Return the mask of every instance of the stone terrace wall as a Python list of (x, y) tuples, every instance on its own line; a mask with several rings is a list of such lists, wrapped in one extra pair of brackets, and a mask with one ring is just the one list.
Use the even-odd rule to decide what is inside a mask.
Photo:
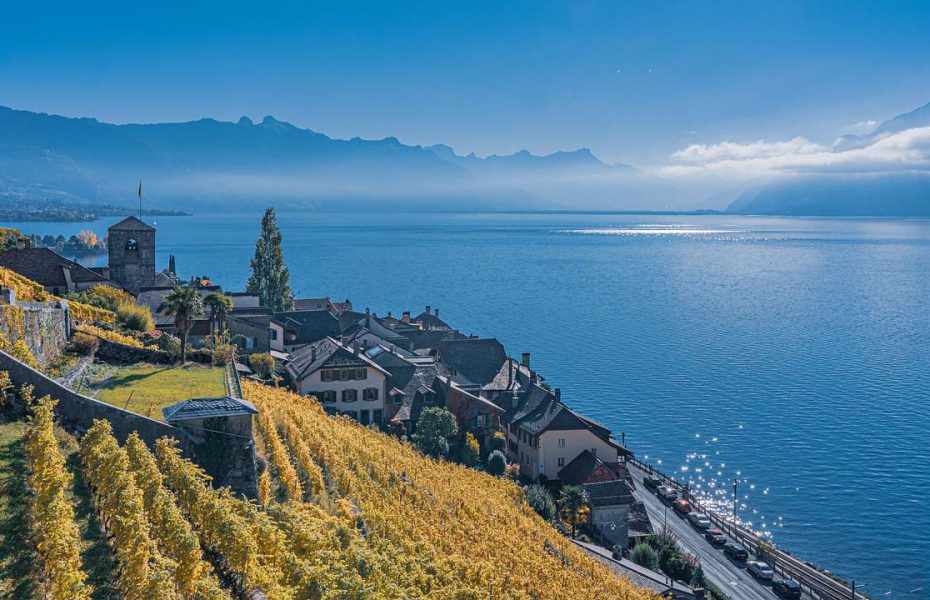
[[(134, 430), (151, 448), (159, 437), (168, 436), (177, 439), (185, 456), (198, 463), (197, 450), (204, 447), (204, 431), (175, 427), (163, 421), (157, 421), (77, 393), (63, 386), (5, 353), (0, 351), (0, 371), (8, 372), (13, 382), (19, 386), (26, 384), (34, 385), (34, 396), (38, 398), (48, 395), (59, 401), (55, 410), (61, 426), (68, 431), (80, 436), (90, 427), (95, 419), (107, 419), (111, 424), (115, 437), (122, 443)], [(257, 478), (254, 459), (254, 442), (237, 437), (221, 435), (211, 435), (209, 448), (211, 456), (225, 456), (226, 461), (210, 461), (210, 465), (203, 465), (214, 480), (230, 487), (237, 492), (253, 498), (257, 495)]]

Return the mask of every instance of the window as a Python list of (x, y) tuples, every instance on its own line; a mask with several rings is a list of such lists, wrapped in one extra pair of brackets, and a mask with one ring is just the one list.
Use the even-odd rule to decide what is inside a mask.
[(373, 412), (373, 423), (380, 425), (383, 419), (383, 411), (380, 409), (375, 409)]
[(370, 410), (360, 410), (359, 413), (359, 421), (361, 424), (366, 425), (370, 423)]
[(359, 380), (363, 380), (367, 379), (367, 369), (365, 368), (359, 368), (355, 370), (355, 379)]
[(379, 395), (377, 388), (365, 388), (363, 392), (363, 400), (369, 401), (373, 401), (378, 400)]
[(318, 393), (317, 396), (323, 403), (332, 403), (336, 401), (336, 392), (333, 390), (327, 390)]
[(126, 241), (125, 250), (128, 251), (138, 251), (138, 244), (137, 240), (131, 238)]
[(476, 415), (474, 421), (474, 427), (485, 427), (487, 424), (487, 415)]
[(324, 370), (322, 371), (321, 372), (321, 381), (327, 382), (328, 381), (333, 381), (333, 378), (334, 372), (330, 370)]
[(563, 457), (559, 457), (557, 461), (557, 465), (560, 467), (566, 466), (565, 465), (565, 458)]
[(596, 457), (597, 455), (597, 448), (591, 448), (591, 454)]
[(252, 336), (254, 337), (245, 337), (244, 340), (245, 349), (254, 349), (256, 344), (256, 337)]
[(354, 369), (342, 369), (340, 375), (339, 379), (346, 381), (354, 379)]
[(393, 397), (393, 404), (396, 405), (401, 405), (403, 401), (403, 396), (400, 394), (394, 394)]
[(426, 393), (424, 397), (424, 401), (426, 405), (431, 405), (435, 403), (435, 394), (431, 393)]
[(342, 391), (342, 402), (355, 402), (357, 399), (357, 390), (353, 389), (347, 389)]
[(271, 330), (270, 328), (270, 339), (274, 341), (278, 340), (278, 332), (277, 330), (272, 328)]
[(558, 447), (566, 447), (566, 439), (564, 438), (558, 438), (558, 442), (557, 443)]

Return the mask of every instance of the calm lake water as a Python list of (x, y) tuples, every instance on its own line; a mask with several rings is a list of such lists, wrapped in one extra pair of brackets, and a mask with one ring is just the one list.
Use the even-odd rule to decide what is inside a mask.
[[(427, 304), (440, 309), (443, 318), (467, 333), (498, 337), (513, 356), (531, 350), (533, 364), (573, 406), (610, 426), (642, 458), (708, 489), (741, 478), (742, 516), (757, 529), (773, 530), (775, 541), (796, 554), (858, 581), (872, 597), (929, 598), (930, 510), (925, 496), (930, 476), (930, 220), (814, 219), (690, 216), (435, 214), (278, 214), (280, 219), (293, 286), (300, 296), (350, 297), (357, 309), (419, 311)], [(261, 217), (258, 213), (157, 219), (160, 269), (173, 252), (181, 275), (206, 274), (230, 291), (243, 288)], [(91, 224), (15, 224), (26, 232), (71, 234), (86, 227), (103, 233), (110, 220)]]

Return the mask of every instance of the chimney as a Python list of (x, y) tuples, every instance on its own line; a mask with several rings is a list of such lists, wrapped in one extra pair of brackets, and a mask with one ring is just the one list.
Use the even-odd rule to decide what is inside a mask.
[(403, 311), (402, 316), (402, 322), (406, 323), (410, 323), (410, 311)]
[(508, 367), (508, 380), (507, 389), (510, 389), (513, 383), (513, 363), (512, 359), (507, 361)]
[(561, 402), (561, 389), (559, 388), (555, 388), (554, 394), (555, 396), (556, 402)]
[(392, 311), (388, 311), (387, 313), (387, 317), (392, 317)]
[(370, 329), (371, 325), (371, 319), (370, 314), (371, 316), (370, 308), (366, 307), (365, 312), (366, 313), (365, 326), (366, 328)]
[(312, 345), (314, 346), (311, 346), (311, 362), (315, 362), (316, 358), (316, 352), (317, 350), (316, 345)]
[(530, 368), (530, 362), (531, 354), (528, 352), (523, 352), (522, 355), (521, 361), (521, 365), (527, 368)]
[(431, 313), (431, 307), (430, 305), (426, 305), (425, 308), (425, 313), (428, 315), (432, 314)]

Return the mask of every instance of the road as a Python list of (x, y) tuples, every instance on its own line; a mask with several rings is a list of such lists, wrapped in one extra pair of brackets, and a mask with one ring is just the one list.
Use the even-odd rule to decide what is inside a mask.
[[(727, 557), (722, 550), (714, 547), (704, 540), (703, 533), (697, 530), (658, 497), (643, 486), (643, 472), (635, 466), (628, 463), (628, 469), (636, 483), (635, 497), (643, 502), (654, 528), (659, 531), (666, 522), (678, 538), (680, 544), (684, 549), (698, 557), (706, 577), (712, 581), (725, 593), (735, 600), (768, 600), (779, 599), (770, 587), (760, 583), (741, 566)], [(806, 593), (804, 598), (810, 598)]]

